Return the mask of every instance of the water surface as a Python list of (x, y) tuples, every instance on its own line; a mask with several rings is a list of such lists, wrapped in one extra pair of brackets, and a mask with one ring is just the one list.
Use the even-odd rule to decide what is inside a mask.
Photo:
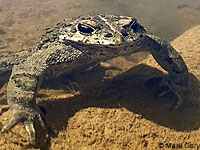
[(173, 40), (176, 37), (188, 29), (192, 27), (200, 24), (200, 0), (27, 0), (0, 0), (0, 51), (7, 50), (16, 50), (34, 46), (38, 41), (40, 36), (46, 27), (64, 19), (70, 17), (76, 17), (82, 15), (89, 14), (93, 14), (106, 13), (118, 15), (125, 15), (132, 16), (138, 19), (147, 28), (149, 32), (159, 36), (169, 41)]

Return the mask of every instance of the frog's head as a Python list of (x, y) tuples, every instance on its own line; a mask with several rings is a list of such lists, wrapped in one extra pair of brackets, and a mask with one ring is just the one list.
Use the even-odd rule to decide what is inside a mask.
[(74, 20), (73, 20), (64, 26), (60, 29), (61, 34), (59, 38), (64, 41), (77, 42), (83, 44), (90, 45), (94, 45), (117, 46), (132, 43), (137, 40), (141, 39), (143, 34), (146, 33), (146, 30), (135, 18), (123, 16), (103, 15), (99, 15), (95, 16), (88, 16), (80, 17)]

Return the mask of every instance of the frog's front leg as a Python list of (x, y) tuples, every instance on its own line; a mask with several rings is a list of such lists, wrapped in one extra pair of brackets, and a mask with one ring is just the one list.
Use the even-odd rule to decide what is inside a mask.
[(13, 66), (12, 72), (7, 88), (7, 100), (10, 107), (12, 111), (12, 116), (8, 124), (3, 127), (1, 131), (5, 132), (9, 130), (21, 121), (24, 124), (25, 128), (29, 135), (31, 145), (36, 143), (35, 131), (34, 126), (34, 122), (38, 120), (43, 127), (45, 127), (45, 124), (43, 120), (41, 109), (37, 106), (36, 101), (36, 95), (41, 83), (44, 76), (49, 78), (53, 77), (57, 77), (67, 72), (70, 72), (73, 68), (81, 66), (81, 63), (78, 63), (79, 61), (82, 62), (85, 57), (82, 52), (72, 46), (63, 44), (58, 44), (60, 45), (53, 46), (49, 48), (40, 50), (36, 52), (29, 57), (28, 57), (26, 61), (17, 65)]
[(145, 42), (146, 40), (147, 49), (153, 56), (160, 66), (168, 72), (168, 76), (167, 76), (161, 81), (160, 86), (167, 86), (168, 90), (160, 94), (161, 96), (166, 93), (166, 92), (171, 91), (176, 95), (178, 100), (175, 106), (174, 105), (174, 109), (178, 108), (182, 104), (184, 99), (186, 98), (186, 94), (191, 93), (191, 91), (189, 83), (189, 76), (187, 67), (185, 63), (179, 53), (167, 42), (155, 36), (151, 35), (147, 35)]
[(9, 130), (19, 123), (20, 122), (24, 123), (25, 128), (29, 135), (31, 144), (35, 144), (36, 142), (35, 134), (34, 123), (36, 119), (41, 123), (42, 127), (45, 127), (45, 125), (41, 115), (43, 115), (42, 114), (39, 107), (37, 106), (35, 101), (36, 97), (37, 90), (39, 86), (40, 82), (38, 77), (36, 73), (33, 69), (28, 67), (29, 66), (22, 64), (24, 65), (17, 65), (13, 67), (13, 70), (8, 84), (7, 91), (7, 98), (8, 104), (10, 108), (12, 111), (12, 116), (9, 122), (2, 128), (1, 132), (5, 132)]

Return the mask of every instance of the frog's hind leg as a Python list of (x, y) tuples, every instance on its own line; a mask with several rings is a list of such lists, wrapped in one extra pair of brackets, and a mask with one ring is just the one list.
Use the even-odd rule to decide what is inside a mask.
[(189, 83), (189, 76), (187, 67), (185, 63), (179, 53), (167, 42), (155, 36), (151, 35), (147, 35), (146, 37), (147, 49), (153, 56), (160, 66), (168, 72), (168, 76), (167, 76), (160, 82), (160, 86), (167, 86), (168, 90), (167, 91), (163, 91), (163, 93), (160, 93), (160, 96), (164, 95), (167, 92), (172, 91), (176, 95), (178, 100), (175, 106), (174, 105), (174, 109), (179, 108), (186, 96), (186, 94), (190, 93), (191, 91)]

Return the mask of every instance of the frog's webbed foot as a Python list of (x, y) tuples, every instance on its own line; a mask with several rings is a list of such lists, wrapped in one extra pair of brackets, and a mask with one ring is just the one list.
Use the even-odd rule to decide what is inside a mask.
[(161, 88), (157, 95), (157, 96), (161, 97), (171, 92), (175, 94), (176, 98), (176, 102), (175, 103), (170, 109), (178, 109), (183, 103), (184, 99), (186, 99), (188, 95), (192, 94), (191, 93), (191, 91), (188, 87), (190, 86), (186, 85), (181, 85), (176, 83), (176, 81), (173, 81), (169, 76), (165, 76), (165, 78), (164, 76), (159, 84), (160, 88)]
[(12, 116), (10, 120), (1, 130), (3, 133), (8, 131), (14, 127), (16, 125), (21, 122), (24, 124), (26, 130), (29, 135), (30, 139), (30, 143), (34, 145), (36, 144), (36, 134), (34, 126), (34, 124), (36, 121), (40, 123), (40, 125), (44, 128), (46, 127), (45, 124), (44, 120), (41, 114), (40, 108), (37, 106), (36, 105), (35, 109), (31, 108), (23, 108), (20, 106), (14, 106), (16, 107), (12, 108)]
[(183, 103), (183, 102), (186, 98), (191, 99), (192, 97), (192, 93), (188, 85), (181, 85), (179, 84), (167, 75), (166, 75), (162, 77), (155, 77), (147, 80), (147, 82), (145, 84), (148, 86), (155, 85), (159, 86), (159, 88), (155, 95), (157, 97), (164, 97), (168, 95), (169, 93), (171, 96), (172, 92), (174, 94), (173, 99), (175, 101), (173, 105), (170, 108), (170, 110), (174, 109), (178, 109)]

